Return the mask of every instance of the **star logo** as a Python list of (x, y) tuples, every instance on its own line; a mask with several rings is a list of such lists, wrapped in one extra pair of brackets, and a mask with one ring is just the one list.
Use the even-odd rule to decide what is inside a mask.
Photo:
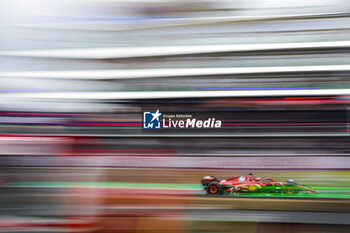
[(161, 116), (161, 113), (159, 113), (159, 108), (155, 113), (151, 113), (151, 114), (153, 117), (151, 121), (152, 122), (157, 119), (158, 120), (159, 120), (159, 116)]
[(143, 112), (143, 128), (148, 129), (157, 129), (161, 127), (160, 119), (160, 115), (161, 117), (162, 113), (160, 113), (159, 109), (155, 112)]

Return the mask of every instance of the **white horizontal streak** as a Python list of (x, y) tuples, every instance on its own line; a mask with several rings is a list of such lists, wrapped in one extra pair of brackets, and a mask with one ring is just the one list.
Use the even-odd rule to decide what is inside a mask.
[(329, 41), (327, 42), (314, 42), (292, 43), (281, 43), (259, 44), (233, 44), (211, 45), (205, 45), (169, 46), (147, 47), (134, 47), (128, 48), (124, 47), (116, 48), (97, 48), (75, 49), (65, 49), (43, 50), (30, 50), (4, 51), (0, 52), (0, 55), (15, 56), (38, 57), (58, 58), (77, 59), (105, 59), (122, 58), (143, 57), (166, 56), (193, 54), (218, 53), (227, 52), (259, 51), (289, 49), (308, 49), (327, 48), (350, 47), (350, 41)]
[(318, 72), (341, 71), (350, 71), (350, 65), (326, 65), (322, 66), (291, 66), (269, 67), (249, 67), (227, 68), (199, 68), (155, 69), (141, 69), (97, 70), (85, 70), (63, 71), (31, 71), (9, 72), (0, 72), (0, 77), (34, 78), (70, 79), (84, 79), (97, 80), (120, 79), (130, 79), (172, 77), (199, 76), (222, 75), (248, 74), (271, 73), (278, 73), (285, 72), (283, 73), (296, 72)]
[(273, 90), (251, 91), (167, 91), (145, 92), (94, 92), (60, 93), (1, 93), (0, 98), (19, 98), (50, 99), (62, 99), (93, 100), (109, 100), (132, 99), (153, 99), (176, 98), (198, 98), (205, 97), (203, 98), (212, 97), (252, 97), (275, 96), (311, 96), (334, 95), (350, 95), (350, 89), (318, 89), (316, 90)]

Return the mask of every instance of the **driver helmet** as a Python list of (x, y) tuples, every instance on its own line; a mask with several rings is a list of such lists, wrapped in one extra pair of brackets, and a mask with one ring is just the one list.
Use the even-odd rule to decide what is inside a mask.
[(254, 178), (252, 173), (249, 173), (247, 177), (248, 182), (249, 181), (253, 181), (254, 179)]

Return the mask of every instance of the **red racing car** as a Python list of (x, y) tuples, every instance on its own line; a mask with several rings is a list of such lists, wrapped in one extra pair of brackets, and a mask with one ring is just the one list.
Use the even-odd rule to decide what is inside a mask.
[(298, 185), (295, 181), (291, 179), (285, 182), (277, 182), (272, 179), (268, 177), (267, 178), (255, 177), (250, 173), (249, 175), (245, 176), (240, 176), (228, 179), (218, 179), (214, 176), (206, 176), (201, 180), (204, 190), (206, 190), (208, 194), (212, 195), (227, 194), (250, 193), (255, 193), (259, 192), (268, 193), (275, 193), (296, 194), (298, 193), (313, 194), (318, 192), (304, 185)]

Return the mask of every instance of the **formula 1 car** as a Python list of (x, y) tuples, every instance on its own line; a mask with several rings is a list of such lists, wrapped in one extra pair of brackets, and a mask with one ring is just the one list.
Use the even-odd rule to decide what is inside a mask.
[(218, 179), (214, 176), (205, 176), (201, 181), (204, 190), (206, 190), (208, 194), (213, 195), (228, 194), (251, 193), (284, 193), (289, 195), (301, 193), (306, 194), (313, 194), (318, 192), (304, 185), (298, 185), (295, 181), (291, 179), (285, 182), (277, 182), (269, 177), (264, 178), (258, 177), (254, 177), (251, 173), (246, 176), (240, 176), (228, 179)]

